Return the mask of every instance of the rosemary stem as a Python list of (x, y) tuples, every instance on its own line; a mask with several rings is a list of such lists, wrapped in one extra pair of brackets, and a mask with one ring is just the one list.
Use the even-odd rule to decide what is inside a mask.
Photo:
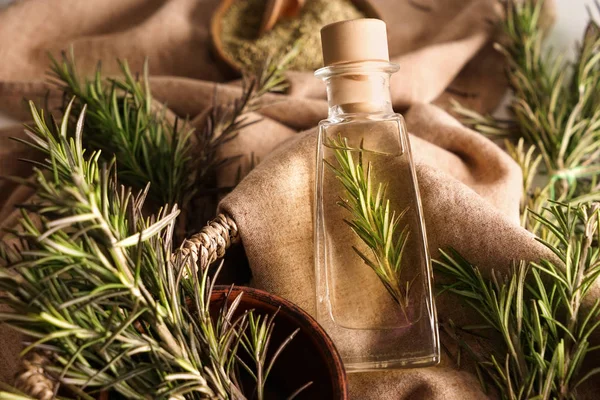
[(386, 276), (388, 276), (390, 281), (390, 285), (393, 289), (392, 297), (399, 306), (405, 319), (408, 321), (409, 319), (407, 309), (408, 302), (407, 293), (404, 293), (402, 284), (399, 280), (399, 278), (395, 272), (391, 268), (389, 260), (385, 258), (382, 264), (385, 266)]
[[(257, 396), (258, 400), (264, 400), (264, 392), (263, 371), (263, 367), (262, 362), (259, 361), (257, 367)], [(260, 355), (257, 354), (257, 360), (260, 360)]]
[[(584, 239), (582, 243), (581, 251), (577, 265), (576, 275), (570, 290), (569, 318), (567, 328), (570, 334), (565, 337), (565, 369), (569, 371), (572, 358), (580, 344), (573, 340), (571, 336), (576, 338), (579, 315), (579, 311), (581, 304), (581, 287), (585, 274), (586, 265), (588, 254), (593, 242), (593, 234), (591, 228), (592, 221), (587, 219), (584, 234)], [(569, 382), (562, 380), (560, 387), (560, 399), (564, 399), (569, 398), (570, 389)]]

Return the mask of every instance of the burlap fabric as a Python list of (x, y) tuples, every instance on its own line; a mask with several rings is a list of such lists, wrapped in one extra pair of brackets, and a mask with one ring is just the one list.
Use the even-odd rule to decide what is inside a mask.
[[(431, 250), (435, 256), (439, 247), (453, 246), (486, 273), (492, 269), (507, 270), (514, 259), (537, 259), (548, 255), (529, 233), (518, 226), (518, 204), (521, 193), (521, 172), (506, 154), (491, 142), (462, 126), (444, 110), (452, 96), (480, 111), (489, 112), (496, 107), (505, 89), (502, 59), (493, 49), (494, 21), (500, 17), (498, 4), (491, 0), (398, 1), (373, 0), (388, 24), (390, 54), (402, 69), (391, 81), (394, 107), (405, 114), (417, 168)], [(133, 70), (140, 70), (145, 57), (149, 57), (153, 95), (180, 116), (189, 116), (195, 124), (202, 124), (202, 112), (213, 104), (215, 94), (223, 102), (240, 95), (239, 85), (225, 83), (228, 78), (214, 61), (210, 51), (208, 25), (216, 0), (116, 0), (94, 1), (66, 0), (21, 0), (0, 13), (0, 111), (25, 121), (28, 115), (21, 99), (49, 99), (51, 105), (59, 99), (59, 94), (48, 90), (44, 75), (48, 68), (47, 55), (74, 46), (79, 70), (89, 74), (101, 59), (105, 74), (117, 73), (116, 58), (127, 59)], [(284, 296), (314, 314), (312, 218), (316, 122), (326, 117), (327, 108), (323, 85), (308, 73), (289, 72), (290, 90), (286, 95), (268, 95), (264, 100), (272, 104), (260, 111), (262, 121), (246, 129), (222, 150), (223, 156), (242, 154), (238, 162), (246, 173), (252, 158), (262, 161), (221, 204), (220, 209), (231, 214), (236, 220), (252, 273), (252, 285)], [(352, 399), (472, 399), (484, 397), (473, 374), (457, 370), (445, 357), (440, 367), (401, 371), (352, 374), (349, 378)], [(28, 176), (28, 170), (15, 160), (25, 155), (22, 147), (8, 141), (7, 137), (20, 134), (20, 128), (3, 131), (0, 137), (0, 174)], [(9, 381), (14, 372), (21, 338), (3, 328), (0, 332), (0, 377)], [(437, 302), (440, 321), (451, 318), (458, 324), (473, 322), (475, 315), (454, 298), (446, 297)], [(13, 205), (27, 198), (28, 191), (4, 182), (0, 214), (5, 226), (10, 225)], [(220, 174), (221, 184), (231, 185), (239, 165), (234, 165)]]

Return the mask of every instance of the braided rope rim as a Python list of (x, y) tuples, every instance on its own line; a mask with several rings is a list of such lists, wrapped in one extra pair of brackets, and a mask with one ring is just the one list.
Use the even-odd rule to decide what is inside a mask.
[[(174, 256), (189, 256), (201, 271), (207, 268), (214, 262), (224, 256), (227, 249), (233, 244), (239, 242), (239, 234), (237, 226), (233, 218), (226, 214), (221, 213), (198, 232), (184, 241), (179, 249), (175, 252)], [(33, 351), (21, 360), (21, 367), (15, 378), (15, 387), (24, 393), (34, 398), (42, 400), (52, 400), (55, 396), (56, 382), (49, 377), (44, 371), (44, 367), (47, 363), (51, 354), (39, 351)]]

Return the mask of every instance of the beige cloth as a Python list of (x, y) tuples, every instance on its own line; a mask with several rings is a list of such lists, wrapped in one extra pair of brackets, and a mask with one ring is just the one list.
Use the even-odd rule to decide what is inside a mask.
[[(438, 248), (452, 246), (487, 272), (493, 269), (507, 270), (512, 259), (536, 259), (549, 254), (517, 223), (522, 174), (512, 160), (490, 141), (465, 128), (443, 110), (452, 96), (480, 111), (489, 112), (495, 108), (505, 90), (502, 59), (492, 48), (493, 23), (498, 17), (497, 4), (492, 0), (399, 1), (373, 0), (388, 24), (391, 57), (402, 66), (392, 80), (392, 100), (397, 111), (404, 111), (411, 140), (423, 202), (430, 247), (435, 256)], [(48, 67), (46, 51), (55, 53), (73, 44), (80, 70), (89, 74), (101, 59), (104, 73), (116, 73), (116, 58), (127, 59), (133, 71), (139, 71), (145, 57), (149, 57), (153, 94), (179, 116), (189, 116), (197, 124), (203, 123), (200, 114), (212, 104), (216, 92), (220, 101), (232, 99), (240, 93), (239, 86), (222, 83), (229, 79), (219, 68), (210, 53), (208, 22), (217, 2), (213, 0), (116, 0), (94, 1), (66, 0), (22, 0), (0, 12), (0, 110), (24, 121), (28, 114), (20, 99), (29, 98), (40, 101), (49, 93), (43, 77)], [(246, 129), (222, 151), (224, 156), (242, 153), (241, 166), (248, 171), (251, 155), (262, 161), (221, 204), (221, 210), (230, 213), (237, 222), (253, 277), (252, 284), (288, 298), (314, 314), (312, 215), (315, 138), (314, 127), (327, 113), (323, 84), (307, 73), (289, 72), (291, 85), (288, 95), (267, 95), (265, 100), (273, 103), (261, 111), (262, 121)], [(423, 369), (352, 374), (348, 377), (352, 399), (475, 399), (484, 397), (473, 374), (456, 370), (444, 356), (443, 366)], [(0, 330), (0, 377), (8, 380), (14, 371), (19, 338)], [(458, 325), (474, 321), (474, 313), (455, 299), (447, 296), (437, 303), (440, 322), (452, 318)], [(16, 154), (6, 138), (19, 130), (0, 134), (0, 174), (28, 175), (15, 161)], [(13, 186), (3, 186), (4, 193), (14, 193), (3, 199), (1, 217), (7, 218), (14, 204), (25, 199), (26, 192)], [(231, 184), (236, 166), (221, 172), (221, 184)], [(54, 91), (49, 94), (51, 105), (61, 97)]]

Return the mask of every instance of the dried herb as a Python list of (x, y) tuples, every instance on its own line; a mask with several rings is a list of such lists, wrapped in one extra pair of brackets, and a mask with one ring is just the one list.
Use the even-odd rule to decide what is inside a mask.
[(320, 29), (325, 25), (342, 20), (362, 18), (365, 16), (348, 0), (307, 0), (298, 17), (285, 19), (277, 23), (272, 30), (258, 38), (258, 33), (266, 2), (262, 0), (236, 0), (223, 17), (221, 38), (225, 52), (242, 65), (252, 70), (261, 65), (266, 58), (273, 55), (278, 56), (288, 51), (296, 41), (301, 40), (303, 44), (303, 51), (290, 64), (289, 68), (295, 70), (314, 70), (322, 66), (322, 54), (320, 38)]

